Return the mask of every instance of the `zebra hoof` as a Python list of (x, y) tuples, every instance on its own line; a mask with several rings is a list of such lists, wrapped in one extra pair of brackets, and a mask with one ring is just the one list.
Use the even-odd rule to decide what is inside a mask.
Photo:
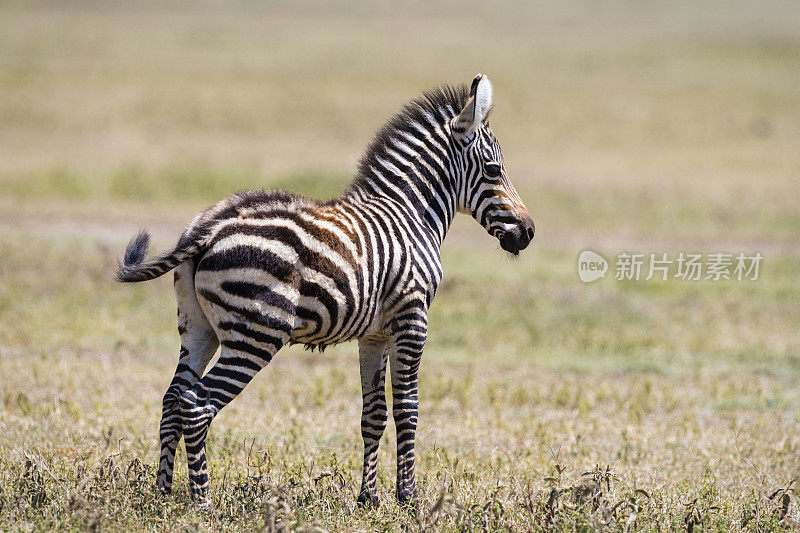
[(362, 490), (357, 499), (357, 505), (364, 508), (369, 509), (377, 509), (380, 504), (379, 500), (376, 494), (372, 494)]
[(210, 501), (205, 492), (201, 493), (192, 493), (191, 497), (193, 504), (197, 509), (202, 510), (211, 510), (212, 508)]
[(402, 507), (407, 511), (415, 515), (418, 514), (418, 500), (416, 490), (398, 490), (397, 495), (397, 499), (401, 507)]

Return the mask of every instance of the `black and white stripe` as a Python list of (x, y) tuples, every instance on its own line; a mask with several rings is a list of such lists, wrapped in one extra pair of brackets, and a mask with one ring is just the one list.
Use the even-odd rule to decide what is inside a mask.
[[(478, 74), (470, 87), (442, 87), (411, 102), (379, 131), (360, 163), (357, 176), (341, 198), (324, 203), (277, 191), (248, 191), (228, 198), (196, 216), (172, 251), (146, 262), (147, 234), (137, 235), (128, 246), (117, 276), (123, 282), (150, 280), (174, 268), (181, 350), (176, 373), (163, 399), (158, 487), (170, 492), (176, 447), (181, 437), (185, 438), (191, 494), (203, 499), (208, 486), (205, 440), (210, 422), (286, 344), (301, 343), (313, 349), (358, 338), (363, 399), (361, 429), (364, 442), (364, 467), (360, 503), (376, 503), (376, 461), (378, 446), (389, 416), (383, 387), (389, 361), (397, 439), (397, 496), (402, 502), (415, 499), (414, 446), (418, 407), (417, 373), (427, 334), (427, 312), (442, 277), (439, 249), (456, 212), (470, 213), (508, 251), (516, 255), (532, 241), (533, 222), (506, 174), (500, 148), (486, 120), (492, 104), (492, 88), (487, 77)], [(221, 345), (220, 359), (203, 375), (211, 358)]]

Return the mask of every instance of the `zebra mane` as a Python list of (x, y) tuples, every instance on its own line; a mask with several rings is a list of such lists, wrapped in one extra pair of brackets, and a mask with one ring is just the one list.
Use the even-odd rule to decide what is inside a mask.
[(374, 174), (371, 168), (379, 168), (378, 159), (390, 159), (388, 151), (392, 149), (392, 141), (404, 134), (420, 137), (419, 125), (428, 130), (432, 130), (435, 126), (432, 121), (441, 126), (459, 114), (466, 104), (469, 97), (469, 87), (465, 83), (456, 86), (444, 85), (425, 92), (404, 106), (399, 112), (394, 115), (378, 130), (360, 160), (355, 178), (348, 187), (346, 193), (365, 185), (374, 179)]

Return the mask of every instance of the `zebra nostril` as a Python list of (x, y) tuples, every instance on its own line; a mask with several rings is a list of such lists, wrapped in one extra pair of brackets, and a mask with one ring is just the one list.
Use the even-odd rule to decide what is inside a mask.
[(531, 226), (527, 228), (526, 232), (529, 240), (532, 240), (534, 236), (534, 233), (535, 231), (533, 226)]

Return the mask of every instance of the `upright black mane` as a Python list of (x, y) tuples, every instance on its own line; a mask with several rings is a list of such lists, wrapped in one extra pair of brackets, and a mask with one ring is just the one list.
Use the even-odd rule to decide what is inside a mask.
[(441, 125), (458, 115), (466, 104), (469, 96), (469, 87), (464, 84), (456, 86), (446, 85), (427, 91), (407, 104), (378, 130), (360, 160), (355, 178), (348, 187), (347, 193), (369, 181), (372, 174), (370, 167), (379, 167), (377, 159), (388, 159), (387, 152), (390, 148), (391, 140), (396, 137), (399, 132), (406, 132), (419, 137), (419, 131), (413, 127), (414, 123), (430, 128), (430, 115)]

